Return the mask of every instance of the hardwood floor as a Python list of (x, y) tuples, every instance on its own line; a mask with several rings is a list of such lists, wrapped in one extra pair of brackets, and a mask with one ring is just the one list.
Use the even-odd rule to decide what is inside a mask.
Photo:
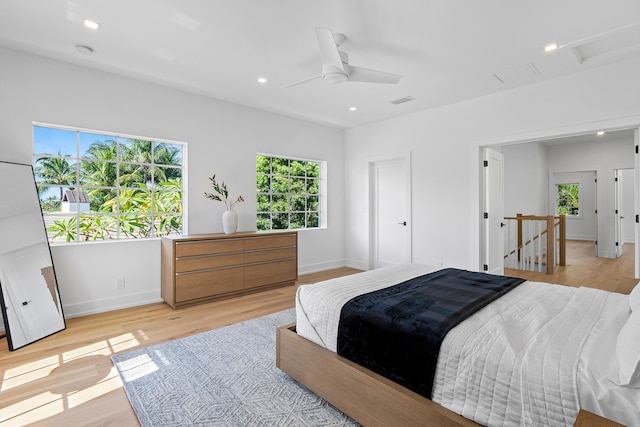
[(577, 287), (581, 286), (590, 287), (627, 294), (631, 291), (633, 287), (638, 281), (634, 276), (634, 257), (635, 245), (628, 243), (624, 244), (622, 256), (618, 259), (599, 258), (595, 257), (595, 247), (593, 241), (580, 241), (572, 240), (567, 242), (567, 262), (565, 267), (555, 267), (555, 274), (550, 274), (509, 269), (505, 269), (505, 275), (519, 277), (532, 281), (540, 281), (568, 285)]
[[(81, 426), (138, 426), (138, 422), (122, 387), (121, 380), (110, 360), (111, 355), (187, 336), (293, 307), (296, 286), (359, 272), (353, 269), (342, 268), (325, 272), (301, 276), (297, 285), (231, 299), (175, 310), (162, 303), (153, 304), (67, 320), (66, 330), (13, 352), (7, 350), (6, 340), (0, 339), (0, 426), (48, 426), (52, 425)], [(507, 270), (505, 274), (533, 280), (577, 286), (591, 286), (627, 294), (638, 280), (633, 278), (633, 245), (625, 245), (623, 257), (617, 261), (592, 257), (593, 245), (585, 242), (571, 242), (568, 251), (568, 266), (559, 268), (555, 275)]]
[(6, 339), (0, 339), (0, 425), (4, 427), (13, 426), (138, 426), (139, 424), (122, 387), (122, 383), (110, 359), (111, 355), (195, 334), (293, 307), (295, 291), (300, 284), (311, 283), (359, 272), (353, 269), (342, 268), (329, 271), (301, 276), (296, 285), (231, 299), (175, 310), (163, 303), (159, 303), (66, 320), (68, 329), (12, 352), (8, 351)]

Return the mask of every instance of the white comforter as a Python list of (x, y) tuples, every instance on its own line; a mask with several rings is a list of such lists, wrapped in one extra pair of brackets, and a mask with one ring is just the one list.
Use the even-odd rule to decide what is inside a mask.
[[(610, 293), (587, 288), (573, 288), (551, 284), (526, 282), (472, 316), (450, 331), (443, 342), (439, 356), (432, 400), (470, 419), (487, 426), (518, 425), (572, 425), (579, 409), (579, 396), (576, 377), (581, 350)], [(350, 299), (360, 294), (387, 287), (435, 270), (433, 267), (411, 264), (385, 268), (323, 282), (321, 286), (309, 285), (299, 287), (296, 298), (298, 334), (332, 351), (336, 351), (338, 323), (342, 306)]]

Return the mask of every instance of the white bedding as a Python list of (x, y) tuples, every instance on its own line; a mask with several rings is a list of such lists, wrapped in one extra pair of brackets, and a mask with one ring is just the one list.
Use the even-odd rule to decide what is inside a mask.
[(628, 296), (620, 294), (610, 294), (601, 315), (584, 345), (578, 365), (578, 385), (581, 408), (600, 415), (628, 426), (640, 426), (640, 388), (625, 387), (617, 385), (609, 379), (617, 377), (619, 365), (615, 354), (616, 342), (618, 333), (630, 315)]
[[(604, 335), (618, 335), (613, 330), (619, 324), (601, 320), (601, 313), (609, 314), (624, 296), (587, 288), (573, 288), (551, 284), (526, 282), (475, 314), (450, 331), (443, 342), (439, 356), (432, 398), (435, 402), (483, 425), (572, 425), (580, 407), (632, 425), (638, 425), (638, 396), (631, 394), (620, 402), (600, 386), (589, 386), (590, 356), (603, 347), (596, 341)], [(350, 299), (360, 294), (394, 285), (437, 269), (429, 266), (411, 264), (385, 268), (323, 282), (321, 286), (311, 285), (300, 286), (296, 294), (297, 330), (298, 334), (332, 351), (336, 352), (337, 332), (341, 307)], [(597, 403), (604, 392), (610, 399), (601, 405), (610, 408), (613, 400), (616, 413), (633, 414), (635, 423), (629, 423), (627, 418), (614, 417)], [(616, 337), (609, 348), (611, 362)], [(602, 363), (607, 359), (599, 355)]]

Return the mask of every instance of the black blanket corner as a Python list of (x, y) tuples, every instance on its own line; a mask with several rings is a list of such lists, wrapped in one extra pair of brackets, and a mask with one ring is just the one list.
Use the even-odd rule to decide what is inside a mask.
[(338, 329), (337, 353), (430, 399), (434, 380), (437, 360), (441, 344), (448, 331), (479, 310), (525, 281), (522, 279), (449, 268), (414, 278), (394, 286), (355, 297), (342, 307)]

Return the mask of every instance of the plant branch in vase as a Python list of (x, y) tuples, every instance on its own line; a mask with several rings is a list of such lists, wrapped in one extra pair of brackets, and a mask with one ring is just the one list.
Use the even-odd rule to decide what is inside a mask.
[(240, 195), (235, 199), (229, 199), (227, 187), (225, 182), (218, 183), (215, 174), (209, 178), (213, 189), (213, 193), (204, 193), (206, 198), (216, 201), (220, 201), (224, 203), (226, 207), (226, 209), (222, 216), (223, 228), (225, 234), (232, 234), (236, 232), (237, 226), (237, 213), (232, 209), (236, 204), (244, 201), (243, 197)]

